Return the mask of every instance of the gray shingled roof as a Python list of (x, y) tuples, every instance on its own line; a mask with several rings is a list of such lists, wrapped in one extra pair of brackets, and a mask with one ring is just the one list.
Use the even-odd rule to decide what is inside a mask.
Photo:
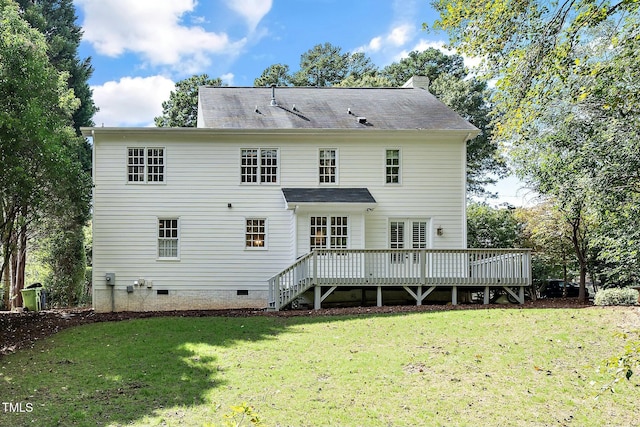
[(287, 203), (377, 203), (367, 188), (281, 188)]
[(413, 129), (475, 131), (475, 127), (466, 121), (426, 90), (417, 88), (325, 88), (303, 87), (275, 87), (275, 99), (278, 106), (271, 106), (272, 88), (230, 87), (220, 87), (202, 86), (199, 93), (199, 127), (223, 129)]

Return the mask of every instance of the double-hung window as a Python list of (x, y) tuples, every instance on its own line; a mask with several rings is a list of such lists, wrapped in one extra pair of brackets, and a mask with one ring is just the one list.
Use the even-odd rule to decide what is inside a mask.
[(319, 149), (319, 183), (322, 184), (328, 184), (326, 183), (335, 184), (337, 181), (337, 150), (333, 149)]
[(400, 184), (401, 169), (400, 158), (400, 149), (387, 149), (385, 157), (385, 180), (386, 184)]
[(349, 233), (348, 224), (348, 217), (344, 216), (334, 216), (330, 217), (318, 216), (312, 216), (310, 219), (310, 249), (347, 249)]
[(165, 183), (165, 149), (161, 147), (131, 147), (127, 149), (127, 182), (132, 183)]
[(266, 220), (261, 218), (252, 218), (250, 219), (246, 219), (245, 238), (245, 248), (266, 248)]
[(250, 148), (241, 150), (241, 183), (252, 183), (261, 184), (270, 183), (274, 184), (278, 183), (278, 149), (272, 148)]
[(179, 222), (177, 218), (170, 218), (168, 219), (158, 219), (158, 259), (179, 259)]

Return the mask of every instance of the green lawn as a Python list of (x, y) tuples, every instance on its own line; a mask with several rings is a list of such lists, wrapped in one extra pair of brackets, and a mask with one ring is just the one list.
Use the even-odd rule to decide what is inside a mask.
[(337, 425), (344, 426), (489, 425), (514, 426), (549, 425), (564, 426), (638, 425), (637, 408), (640, 396), (637, 376), (616, 386), (616, 393), (597, 394), (607, 377), (596, 370), (602, 360), (623, 351), (625, 342), (614, 333), (640, 328), (638, 308), (534, 309), (507, 309), (445, 311), (351, 317), (156, 318), (89, 325), (66, 330), (38, 344), (35, 348), (0, 358), (0, 401), (23, 403), (33, 410), (17, 413), (0, 410), (0, 426), (110, 426), (133, 425), (185, 426), (222, 425), (239, 421), (248, 426), (250, 419), (230, 418), (232, 407), (248, 403), (265, 426), (300, 426)]

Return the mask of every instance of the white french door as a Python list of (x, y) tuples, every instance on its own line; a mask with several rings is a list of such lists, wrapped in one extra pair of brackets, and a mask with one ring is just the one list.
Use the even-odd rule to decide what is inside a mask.
[[(389, 249), (424, 249), (428, 248), (429, 242), (429, 219), (392, 219), (389, 223)], [(409, 257), (408, 255), (398, 254), (391, 254), (391, 263), (404, 263)], [(414, 254), (411, 260), (415, 263), (419, 262), (419, 258), (418, 254)]]

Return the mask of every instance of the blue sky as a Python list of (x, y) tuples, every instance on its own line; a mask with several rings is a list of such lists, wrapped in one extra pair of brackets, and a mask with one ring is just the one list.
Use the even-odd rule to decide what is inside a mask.
[[(175, 82), (195, 74), (206, 73), (211, 77), (221, 77), (226, 84), (238, 86), (252, 86), (254, 80), (270, 65), (277, 63), (287, 64), (293, 72), (299, 68), (300, 56), (315, 45), (328, 42), (341, 47), (346, 52), (364, 51), (377, 66), (381, 67), (397, 61), (412, 50), (422, 50), (429, 46), (443, 46), (445, 38), (443, 34), (432, 34), (422, 30), (422, 22), (432, 22), (436, 16), (426, 0), (129, 0), (75, 0), (79, 23), (83, 27), (84, 37), (79, 51), (82, 57), (91, 56), (95, 71), (90, 82), (94, 90), (94, 98), (101, 110), (95, 117), (95, 124), (109, 126), (148, 126), (161, 111), (161, 101), (166, 99)], [(125, 103), (136, 108), (122, 108)]]
[[(161, 102), (167, 99), (176, 82), (195, 74), (205, 73), (212, 77), (221, 77), (226, 84), (234, 86), (252, 86), (254, 81), (269, 65), (280, 63), (288, 65), (293, 73), (299, 68), (300, 56), (317, 44), (328, 42), (340, 47), (346, 52), (365, 52), (379, 68), (396, 62), (413, 50), (423, 50), (429, 47), (444, 47), (446, 34), (422, 31), (422, 22), (432, 23), (437, 17), (427, 0), (135, 0), (74, 0), (79, 24), (83, 27), (84, 35), (80, 48), (80, 57), (90, 57), (95, 70), (90, 82), (99, 111), (94, 118), (96, 126), (152, 126), (154, 117), (162, 114)], [(505, 201), (522, 205), (514, 189), (500, 189)]]

